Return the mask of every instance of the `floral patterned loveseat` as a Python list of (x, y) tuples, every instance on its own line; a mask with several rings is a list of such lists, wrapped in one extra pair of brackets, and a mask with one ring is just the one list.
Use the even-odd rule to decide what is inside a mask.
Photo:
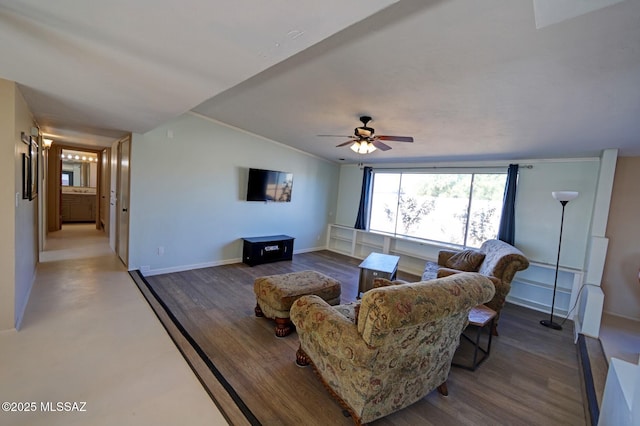
[(290, 318), (296, 326), (300, 344), (296, 359), (299, 365), (311, 364), (330, 392), (352, 416), (356, 424), (367, 423), (401, 409), (419, 400), (436, 388), (443, 394), (447, 394), (446, 382), (454, 353), (460, 341), (461, 334), (467, 324), (469, 310), (490, 300), (494, 294), (494, 286), (487, 277), (476, 273), (462, 273), (439, 279), (375, 288), (364, 293), (360, 302), (346, 305), (331, 306), (319, 297), (311, 295), (299, 298), (291, 307)]
[[(529, 261), (519, 249), (505, 242), (495, 239), (491, 239), (484, 242), (478, 250), (466, 250), (462, 251), (440, 250), (437, 263), (433, 262), (427, 262), (421, 280), (427, 280), (442, 277), (463, 271), (472, 271), (488, 276), (494, 284), (496, 290), (494, 298), (485, 305), (497, 312), (492, 331), (493, 335), (498, 335), (497, 328), (500, 312), (506, 302), (506, 298), (511, 288), (511, 283), (516, 273), (529, 268)], [(465, 253), (481, 253), (481, 258), (474, 258), (480, 262), (467, 262), (468, 267), (460, 266), (452, 266), (451, 259), (464, 254)], [(458, 262), (458, 265), (462, 265), (466, 262)]]

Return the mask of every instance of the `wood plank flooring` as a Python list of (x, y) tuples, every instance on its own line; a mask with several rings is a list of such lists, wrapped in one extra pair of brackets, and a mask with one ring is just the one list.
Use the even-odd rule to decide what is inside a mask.
[[(329, 395), (311, 369), (296, 366), (295, 357), (298, 341), (296, 332), (284, 338), (275, 338), (273, 321), (254, 316), (255, 297), (253, 291), (253, 280), (260, 276), (312, 269), (331, 276), (342, 283), (342, 303), (348, 303), (356, 298), (360, 260), (326, 251), (294, 255), (293, 260), (250, 267), (242, 263), (148, 277), (148, 283), (207, 355), (253, 414), (263, 425), (351, 425), (351, 419), (344, 416), (340, 407)], [(449, 397), (444, 397), (435, 391), (406, 409), (372, 423), (376, 425), (587, 425), (583, 405), (576, 346), (572, 343), (572, 323), (567, 322), (561, 332), (538, 325), (544, 314), (513, 305), (507, 305), (502, 312), (499, 327), (500, 336), (494, 337), (490, 356), (475, 372), (453, 367), (448, 381)], [(221, 410), (230, 412), (228, 419), (237, 418), (237, 408), (230, 405), (228, 396), (219, 398), (210, 390)], [(414, 281), (417, 277), (399, 272), (398, 278)], [(469, 349), (461, 344), (459, 357)]]

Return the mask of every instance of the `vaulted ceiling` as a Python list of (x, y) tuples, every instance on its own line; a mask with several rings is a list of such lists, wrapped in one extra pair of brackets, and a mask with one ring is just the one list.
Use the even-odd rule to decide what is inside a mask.
[[(586, 3), (579, 0), (552, 1), (464, 0), (382, 0), (324, 1), (186, 0), (182, 2), (155, 0), (94, 2), (23, 0), (0, 0), (0, 77), (17, 82), (42, 129), (62, 142), (104, 146), (127, 132), (144, 133), (185, 112), (191, 111), (333, 161), (355, 162), (442, 161), (592, 156), (607, 148), (619, 148), (622, 155), (640, 155), (640, 0), (596, 0), (594, 10), (566, 7)], [(415, 143), (387, 142), (393, 149), (363, 156), (337, 145), (347, 140), (363, 115), (370, 115), (377, 134), (413, 136)], [(345, 135), (332, 139), (318, 134)]]

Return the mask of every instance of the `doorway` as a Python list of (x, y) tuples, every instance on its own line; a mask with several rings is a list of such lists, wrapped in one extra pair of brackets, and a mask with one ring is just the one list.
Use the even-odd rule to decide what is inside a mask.
[[(97, 229), (104, 230), (109, 215), (101, 215), (105, 203), (99, 203), (104, 190), (102, 183), (109, 180), (110, 166), (103, 161), (103, 149), (92, 149), (87, 147), (69, 146), (55, 143), (48, 151), (47, 162), (47, 189), (46, 222), (47, 232), (53, 232), (61, 230), (63, 223), (93, 223)], [(107, 163), (111, 160), (107, 154)]]
[(117, 213), (115, 238), (116, 242), (116, 252), (125, 266), (128, 266), (129, 232), (129, 209), (130, 159), (131, 137), (129, 136), (117, 142), (117, 151), (116, 155), (117, 161), (117, 186), (117, 192), (115, 209)]
[(63, 223), (70, 225), (77, 224), (91, 224), (109, 238), (109, 244), (124, 264), (128, 264), (129, 204), (129, 156), (131, 144), (131, 134), (113, 143), (110, 147), (93, 148), (86, 146), (65, 145), (54, 143), (48, 151), (46, 159), (46, 214), (45, 220), (47, 233), (61, 231)]
[(96, 223), (99, 208), (98, 199), (99, 190), (98, 185), (99, 153), (77, 149), (63, 148), (61, 154), (61, 176), (60, 180), (61, 190), (61, 216), (62, 224), (75, 223)]

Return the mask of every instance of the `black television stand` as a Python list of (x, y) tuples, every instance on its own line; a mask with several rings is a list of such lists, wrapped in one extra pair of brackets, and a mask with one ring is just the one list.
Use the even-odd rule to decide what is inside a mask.
[(293, 244), (294, 238), (286, 235), (275, 235), (270, 236), (243, 238), (243, 262), (251, 266), (272, 262), (287, 260), (292, 260), (293, 252)]

